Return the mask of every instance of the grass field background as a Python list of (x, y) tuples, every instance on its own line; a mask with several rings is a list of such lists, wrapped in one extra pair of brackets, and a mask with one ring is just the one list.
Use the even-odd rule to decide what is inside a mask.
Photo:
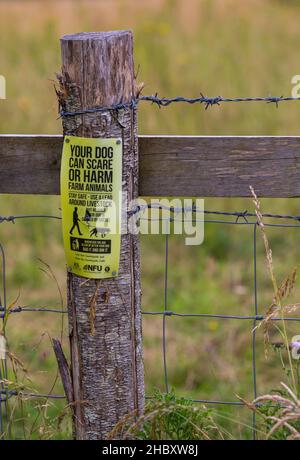
[[(158, 93), (162, 96), (196, 96), (202, 93), (212, 96), (244, 97), (248, 96), (291, 95), (291, 76), (300, 73), (298, 44), (300, 40), (299, 27), (300, 6), (298, 2), (273, 0), (176, 0), (128, 1), (124, 0), (74, 1), (0, 1), (0, 73), (7, 78), (7, 99), (0, 102), (0, 133), (61, 133), (61, 122), (58, 118), (53, 82), (60, 67), (60, 36), (67, 33), (131, 28), (135, 33), (135, 67), (140, 66), (139, 81), (145, 82), (145, 94)], [(170, 237), (169, 309), (183, 313), (219, 313), (248, 315), (254, 313), (252, 227), (206, 224), (204, 244), (196, 248), (185, 246), (182, 237)], [(235, 400), (237, 394), (249, 400), (253, 397), (251, 369), (251, 321), (167, 318), (167, 352), (170, 384), (178, 394), (200, 399)], [(56, 283), (43, 262), (50, 266), (65, 297), (65, 265), (62, 245), (60, 221), (35, 220), (0, 224), (0, 240), (5, 248), (7, 259), (8, 301), (19, 305), (38, 306), (60, 306), (61, 302)], [(203, 107), (179, 105), (160, 110), (148, 104), (139, 105), (139, 134), (223, 135), (300, 135), (299, 103), (282, 103), (278, 109), (272, 104), (248, 104), (225, 104), (205, 111)], [(50, 313), (23, 313), (10, 316), (7, 328), (10, 349), (21, 359), (28, 371), (26, 379), (20, 370), (20, 381), (32, 391), (61, 393), (56, 364), (50, 344), (50, 337), (61, 335), (62, 318)], [(20, 420), (14, 423), (13, 437), (40, 438), (71, 437), (69, 420), (62, 417), (65, 402), (29, 400), (23, 403), (23, 414), (19, 403), (15, 413)], [(143, 311), (163, 310), (164, 238), (159, 236), (142, 236)], [(155, 388), (164, 389), (161, 341), (162, 319), (144, 316), (143, 326), (146, 382), (148, 395)], [(270, 229), (268, 234), (274, 255), (275, 268), (279, 281), (299, 262), (299, 229)], [(59, 215), (60, 197), (0, 196), (0, 215), (39, 213)], [(271, 351), (268, 361), (264, 358), (262, 333), (258, 330), (258, 387), (259, 393), (277, 388), (284, 377), (278, 354)], [(251, 415), (245, 408), (218, 409), (216, 416), (236, 438), (250, 436)], [(262, 314), (272, 301), (272, 288), (266, 268), (262, 243), (258, 240), (258, 268), (259, 306)], [(251, 199), (205, 199), (205, 209), (232, 210), (254, 210)], [(262, 200), (263, 211), (270, 212), (299, 214), (300, 200)], [(299, 299), (300, 290), (298, 282), (291, 302)], [(290, 337), (297, 332), (297, 326), (288, 325)], [(279, 340), (274, 329), (271, 340)], [(62, 331), (67, 332), (67, 318)], [(69, 347), (65, 337), (64, 348)]]

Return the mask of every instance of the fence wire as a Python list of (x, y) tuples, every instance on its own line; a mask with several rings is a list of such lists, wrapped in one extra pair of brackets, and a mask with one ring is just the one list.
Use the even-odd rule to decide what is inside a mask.
[(134, 109), (142, 102), (149, 102), (160, 108), (179, 103), (184, 103), (192, 105), (197, 104), (204, 105), (206, 111), (210, 107), (215, 106), (219, 106), (223, 103), (240, 103), (263, 102), (273, 104), (278, 108), (279, 104), (283, 102), (300, 101), (300, 97), (269, 96), (265, 97), (255, 97), (233, 98), (218, 96), (209, 97), (200, 93), (200, 96), (192, 98), (189, 97), (179, 96), (171, 98), (161, 97), (160, 98), (157, 93), (153, 95), (140, 95), (129, 102), (114, 104), (110, 106), (105, 106), (84, 109), (71, 112), (66, 110), (61, 105), (59, 113), (61, 118), (67, 117), (78, 116), (109, 111), (113, 111), (118, 112), (119, 110)]
[[(202, 222), (209, 224), (248, 226), (252, 226), (253, 230), (252, 242), (253, 250), (253, 313), (248, 315), (223, 314), (211, 313), (179, 313), (171, 309), (168, 296), (169, 288), (169, 265), (170, 247), (169, 243), (171, 235), (165, 234), (164, 279), (164, 296), (163, 309), (159, 311), (141, 311), (144, 316), (162, 316), (162, 357), (165, 392), (170, 393), (170, 385), (168, 367), (168, 344), (167, 323), (172, 317), (201, 319), (216, 318), (223, 320), (246, 320), (251, 321), (252, 347), (252, 376), (253, 400), (258, 396), (257, 383), (257, 375), (256, 356), (257, 352), (256, 327), (259, 321), (261, 321), (266, 317), (259, 311), (257, 272), (257, 236), (258, 222), (255, 214), (247, 211), (236, 212), (201, 210), (194, 207), (188, 209), (196, 216), (193, 222)], [(9, 388), (8, 379), (7, 359), (4, 355), (0, 371), (0, 437), (9, 437), (6, 428), (8, 424), (8, 410), (9, 400), (13, 397), (56, 399), (64, 399), (64, 395), (32, 393)], [(4, 247), (0, 242), (2, 282), (0, 297), (0, 318), (4, 321), (7, 315), (22, 313), (40, 312), (59, 314), (67, 314), (66, 310), (59, 306), (51, 308), (45, 307), (15, 306), (8, 310), (7, 303), (7, 286), (6, 255)], [(284, 229), (291, 228), (300, 228), (300, 216), (277, 214), (263, 214), (264, 218), (275, 220), (276, 222), (264, 222), (265, 227), (276, 227)], [(28, 215), (0, 216), (0, 223), (14, 223), (19, 219), (62, 219), (58, 216), (29, 214)], [(244, 406), (244, 402), (238, 401), (200, 399), (192, 399), (196, 403), (228, 406)], [(145, 210), (151, 207), (165, 209), (165, 207), (153, 205), (139, 206), (128, 212), (128, 218), (139, 212), (139, 219), (151, 220), (151, 217), (143, 217)], [(177, 213), (186, 212), (187, 208), (172, 208), (167, 208), (172, 215), (168, 219), (158, 218), (162, 221), (176, 222)], [(253, 413), (252, 427), (253, 431), (253, 437), (255, 440), (257, 427), (255, 413)], [(300, 321), (300, 317), (285, 317), (286, 321)], [(272, 317), (271, 321), (282, 321), (282, 318)], [(282, 220), (293, 221), (288, 223), (283, 223)]]
[[(185, 318), (190, 317), (195, 318), (218, 318), (224, 320), (252, 320), (252, 363), (253, 397), (257, 397), (256, 339), (256, 330), (257, 322), (264, 320), (264, 315), (259, 312), (257, 280), (257, 229), (258, 225), (255, 214), (247, 211), (236, 212), (214, 211), (203, 211), (195, 208), (190, 210), (198, 217), (192, 222), (204, 222), (208, 224), (239, 225), (253, 226), (253, 240), (254, 306), (252, 315), (243, 315), (204, 313), (178, 313), (169, 308), (168, 288), (169, 278), (169, 235), (165, 235), (165, 265), (164, 288), (164, 306), (162, 311), (142, 311), (142, 315), (155, 316), (162, 316), (162, 355), (165, 391), (169, 393), (170, 389), (168, 370), (167, 348), (167, 319), (174, 317)], [(60, 106), (59, 111), (60, 117), (69, 117), (108, 111), (113, 111), (117, 114), (119, 110), (130, 109), (135, 109), (140, 102), (149, 102), (160, 108), (179, 103), (204, 105), (205, 109), (215, 106), (219, 106), (223, 103), (263, 102), (273, 104), (278, 108), (279, 104), (286, 101), (300, 101), (300, 97), (288, 97), (278, 96), (231, 98), (219, 96), (208, 97), (201, 93), (198, 97), (193, 98), (178, 96), (173, 98), (159, 97), (157, 93), (149, 96), (139, 95), (128, 103), (121, 103), (106, 107), (94, 107), (72, 112), (67, 111), (65, 107)], [(8, 381), (7, 355), (2, 353), (0, 361), (0, 440), (5, 436), (9, 437), (9, 428), (7, 433), (5, 425), (8, 425), (8, 408), (9, 400), (14, 397), (62, 399), (65, 395), (31, 393), (9, 388)], [(66, 314), (67, 311), (58, 306), (54, 308), (44, 307), (16, 306), (8, 309), (7, 302), (6, 257), (4, 246), (0, 243), (2, 282), (0, 297), (0, 317), (4, 322), (10, 314), (41, 312), (59, 314)], [(272, 214), (264, 214), (263, 217), (278, 220), (294, 221), (291, 223), (265, 223), (265, 226), (284, 228), (300, 228), (300, 216)], [(30, 214), (26, 215), (20, 215), (0, 216), (0, 223), (10, 223), (15, 224), (16, 220), (29, 219), (62, 219), (58, 216)], [(232, 401), (197, 399), (193, 399), (194, 403), (212, 404), (216, 405), (245, 406), (242, 401)], [(176, 222), (176, 213), (180, 211), (186, 212), (186, 208), (181, 210), (174, 208), (169, 208), (169, 212), (175, 215), (168, 219), (158, 218), (162, 221)], [(141, 215), (140, 220), (146, 219), (142, 215), (146, 207), (138, 206), (128, 213), (128, 217), (138, 213)], [(256, 436), (256, 417), (254, 412), (252, 424), (254, 440)], [(292, 318), (288, 317), (286, 321), (300, 321), (297, 317)], [(272, 321), (281, 321), (283, 318), (271, 318)], [(198, 219), (200, 213), (204, 214)]]

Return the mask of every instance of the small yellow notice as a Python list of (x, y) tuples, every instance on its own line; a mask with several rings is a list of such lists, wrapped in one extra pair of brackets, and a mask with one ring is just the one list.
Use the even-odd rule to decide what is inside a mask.
[(119, 267), (121, 232), (122, 178), (122, 140), (118, 138), (109, 138), (105, 139), (65, 136), (63, 150), (61, 168), (61, 193), (63, 238), (67, 264), (70, 271), (75, 274), (83, 277), (96, 279), (113, 277), (117, 276)]

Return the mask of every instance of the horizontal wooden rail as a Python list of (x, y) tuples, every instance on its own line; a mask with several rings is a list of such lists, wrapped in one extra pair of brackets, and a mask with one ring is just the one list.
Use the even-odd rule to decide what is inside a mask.
[[(254, 187), (260, 197), (300, 197), (300, 137), (241, 137), (233, 136), (217, 137), (139, 136), (140, 165), (140, 181), (139, 192), (141, 196), (171, 196), (228, 197), (249, 196), (249, 184)], [(29, 194), (59, 194), (59, 175), (63, 136), (33, 135), (1, 135), (0, 140), (0, 193)]]

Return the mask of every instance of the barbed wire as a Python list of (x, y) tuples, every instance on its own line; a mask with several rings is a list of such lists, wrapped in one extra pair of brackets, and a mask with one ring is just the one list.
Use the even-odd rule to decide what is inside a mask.
[[(195, 206), (182, 206), (184, 207), (168, 206), (164, 205), (158, 202), (159, 203), (151, 203), (144, 205), (136, 205), (134, 208), (127, 211), (127, 216), (131, 217), (137, 214), (142, 214), (147, 210), (156, 210), (170, 212), (170, 214), (184, 214), (191, 213), (207, 215), (213, 215), (231, 217), (235, 217), (237, 223), (242, 218), (245, 222), (249, 218), (256, 218), (256, 214), (246, 210), (240, 211), (227, 211), (207, 210), (198, 208)], [(62, 216), (37, 214), (29, 214), (27, 215), (16, 215), (4, 216), (0, 215), (0, 224), (6, 222), (15, 223), (16, 220), (30, 218), (46, 218), (60, 220)], [(280, 214), (264, 213), (261, 217), (271, 219), (279, 219), (292, 220), (300, 222), (300, 215)], [(150, 220), (151, 216), (147, 218)]]
[(163, 97), (159, 97), (157, 92), (155, 95), (140, 96), (131, 100), (130, 102), (113, 104), (109, 106), (106, 106), (84, 109), (72, 112), (64, 110), (60, 108), (60, 118), (89, 114), (98, 113), (109, 111), (116, 111), (136, 108), (140, 102), (149, 102), (160, 108), (169, 106), (172, 104), (181, 103), (185, 103), (193, 105), (196, 104), (204, 105), (206, 110), (210, 107), (215, 106), (219, 106), (223, 103), (232, 103), (255, 102), (263, 102), (271, 104), (275, 104), (277, 109), (280, 102), (295, 101), (300, 101), (300, 97), (269, 96), (265, 97), (255, 97), (233, 98), (218, 96), (209, 97), (200, 93), (200, 96), (192, 98), (189, 97), (179, 96), (171, 98)]
[[(167, 206), (160, 203), (150, 203), (145, 205), (138, 205), (131, 210), (128, 211), (128, 216), (130, 217), (139, 213), (143, 213), (145, 210), (152, 209), (169, 212), (173, 214), (177, 214), (198, 213), (206, 215), (214, 215), (232, 217), (236, 217), (236, 222), (242, 217), (246, 222), (248, 218), (255, 218), (257, 217), (255, 213), (248, 212), (247, 210), (241, 211), (227, 211), (207, 210), (198, 208), (195, 206), (185, 206), (181, 207), (171, 206)], [(265, 213), (261, 215), (264, 218), (283, 219), (290, 220), (294, 220), (300, 222), (300, 215), (275, 214), (269, 213)]]

